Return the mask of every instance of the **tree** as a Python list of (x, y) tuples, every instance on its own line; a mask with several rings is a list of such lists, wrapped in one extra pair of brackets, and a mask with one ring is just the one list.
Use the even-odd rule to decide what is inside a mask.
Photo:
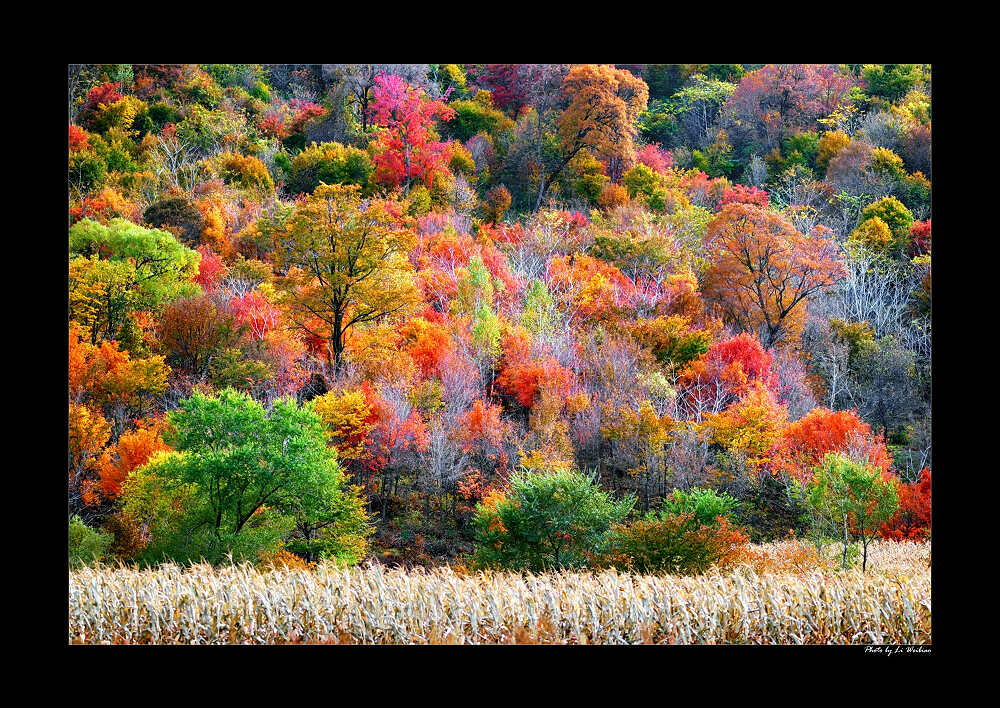
[[(646, 106), (650, 91), (645, 82), (627, 71), (607, 65), (583, 64), (570, 69), (562, 83), (561, 94), (568, 105), (559, 117), (556, 127), (558, 148), (550, 161), (541, 159), (541, 154), (537, 155), (540, 175), (535, 211), (539, 209), (552, 183), (581, 151), (586, 149), (602, 159), (619, 161), (623, 166), (630, 166), (635, 160), (636, 121)], [(543, 116), (539, 112), (536, 145), (540, 151), (541, 137), (545, 130)]]
[(445, 143), (434, 139), (433, 122), (436, 117), (448, 122), (456, 112), (442, 101), (430, 99), (423, 91), (415, 89), (398, 76), (381, 74), (375, 78), (374, 99), (370, 109), (374, 123), (384, 129), (380, 134), (376, 146), (375, 162), (378, 175), (393, 185), (403, 184), (406, 195), (414, 178), (423, 180), (429, 187), (435, 174), (446, 170), (448, 157)]
[(91, 342), (95, 344), (102, 339), (117, 339), (130, 314), (137, 310), (156, 311), (164, 303), (178, 296), (197, 293), (197, 286), (190, 282), (197, 275), (200, 254), (180, 244), (169, 232), (144, 228), (122, 219), (113, 219), (106, 225), (85, 218), (69, 230), (70, 270), (70, 317), (89, 330)]
[(723, 108), (726, 119), (725, 127), (736, 136), (739, 143), (748, 141), (762, 153), (775, 149), (787, 133), (815, 129), (817, 120), (831, 114), (846, 97), (849, 89), (857, 83), (855, 78), (829, 65), (789, 64), (769, 64), (743, 76)]
[(177, 451), (162, 453), (134, 472), (123, 484), (124, 513), (142, 521), (152, 530), (153, 541), (143, 554), (147, 560), (193, 561), (201, 558), (218, 563), (231, 553), (234, 560), (256, 559), (259, 550), (275, 550), (282, 539), (295, 538), (297, 529), (310, 552), (323, 552), (315, 542), (320, 527), (326, 530), (333, 547), (346, 550), (340, 559), (358, 563), (364, 551), (364, 515), (360, 500), (346, 486), (334, 451), (327, 448), (323, 425), (309, 404), (300, 408), (290, 399), (277, 400), (269, 412), (246, 395), (227, 388), (215, 397), (196, 392), (180, 403), (180, 408), (167, 415), (170, 426), (165, 440)]
[(923, 467), (918, 480), (912, 483), (899, 485), (899, 508), (896, 514), (881, 526), (879, 533), (882, 538), (897, 540), (925, 540), (930, 537), (931, 525), (931, 473), (929, 468)]
[(843, 531), (842, 569), (847, 567), (848, 549), (852, 536), (863, 543), (862, 571), (866, 571), (868, 546), (878, 533), (881, 525), (894, 517), (899, 505), (896, 479), (871, 466), (856, 463), (846, 456), (828, 453), (807, 487), (805, 497), (806, 505), (823, 519)]
[(622, 522), (636, 502), (632, 496), (617, 501), (601, 490), (594, 480), (582, 474), (567, 470), (551, 472), (532, 473), (522, 469), (511, 478), (507, 492), (490, 494), (477, 507), (474, 521), (477, 531), (476, 563), (481, 566), (538, 572), (546, 570), (585, 566), (588, 562), (588, 553), (602, 553), (612, 524)]
[(166, 307), (159, 324), (159, 336), (161, 344), (169, 354), (170, 361), (176, 368), (189, 373), (197, 380), (209, 369), (216, 354), (222, 350), (235, 347), (240, 343), (246, 328), (239, 325), (233, 313), (229, 308), (216, 302), (211, 297), (203, 296), (196, 298), (180, 298)]
[(745, 330), (758, 332), (765, 347), (772, 347), (782, 338), (788, 320), (798, 305), (814, 293), (833, 284), (844, 271), (837, 257), (836, 244), (819, 231), (808, 237), (800, 233), (782, 216), (753, 204), (735, 203), (726, 205), (709, 225), (706, 246), (713, 261), (706, 277), (705, 296), (717, 303), (726, 317)]
[(327, 342), (327, 362), (335, 377), (341, 370), (346, 333), (355, 325), (405, 313), (418, 302), (418, 291), (413, 282), (413, 268), (406, 256), (417, 240), (412, 231), (401, 226), (393, 204), (377, 200), (362, 200), (355, 185), (319, 185), (311, 196), (297, 207), (286, 232), (278, 235), (277, 264), (288, 273), (277, 281), (287, 294), (291, 316), (306, 332)]
[(697, 74), (690, 78), (684, 88), (674, 94), (671, 101), (675, 108), (675, 113), (680, 119), (693, 145), (702, 145), (713, 136), (711, 130), (719, 111), (732, 94), (736, 87), (734, 84), (708, 79), (705, 75)]
[(369, 131), (371, 116), (370, 105), (373, 100), (373, 92), (378, 76), (385, 74), (394, 75), (400, 77), (412, 85), (418, 85), (425, 82), (429, 67), (425, 64), (345, 64), (341, 65), (323, 65), (323, 71), (342, 81), (346, 86), (354, 106), (356, 118), (360, 123), (360, 132), (363, 136)]
[(79, 516), (74, 515), (69, 521), (69, 564), (71, 568), (76, 569), (84, 565), (101, 561), (112, 541), (112, 535), (86, 526)]

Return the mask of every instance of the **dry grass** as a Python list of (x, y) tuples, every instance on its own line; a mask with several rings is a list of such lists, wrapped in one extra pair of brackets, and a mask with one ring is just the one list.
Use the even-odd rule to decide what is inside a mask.
[(929, 644), (931, 637), (929, 544), (881, 543), (870, 549), (869, 572), (837, 572), (824, 566), (803, 567), (803, 551), (786, 543), (759, 545), (746, 565), (697, 577), (641, 576), (614, 572), (523, 575), (504, 573), (458, 574), (447, 568), (428, 572), (396, 570), (374, 565), (343, 570), (333, 568), (257, 570), (253, 567), (165, 566), (156, 570), (86, 569), (70, 574), (70, 643), (301, 643), (604, 643), (744, 643), (777, 644), (822, 643)]

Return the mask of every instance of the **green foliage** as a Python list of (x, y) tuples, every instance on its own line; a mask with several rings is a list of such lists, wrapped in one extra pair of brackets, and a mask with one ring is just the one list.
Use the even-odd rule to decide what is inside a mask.
[(78, 568), (84, 565), (101, 561), (105, 556), (107, 550), (113, 539), (112, 535), (86, 526), (79, 516), (74, 515), (69, 522), (69, 563), (71, 568)]
[(286, 187), (291, 194), (310, 193), (321, 183), (330, 184), (354, 184), (364, 187), (373, 173), (373, 168), (370, 157), (366, 151), (334, 142), (322, 143), (318, 144), (314, 142), (290, 160), (287, 171), (288, 177)]
[(153, 538), (141, 559), (153, 562), (166, 558), (181, 563), (203, 558), (215, 564), (230, 556), (235, 560), (256, 560), (260, 551), (277, 551), (280, 542), (288, 538), (316, 554), (329, 553), (356, 563), (364, 556), (367, 519), (360, 500), (352, 490), (346, 490), (335, 452), (327, 447), (323, 424), (310, 405), (300, 407), (292, 400), (277, 400), (269, 411), (246, 395), (227, 388), (215, 397), (196, 392), (167, 417), (171, 426), (165, 438), (177, 451), (158, 456), (137, 471), (122, 485), (125, 513), (148, 524)]
[(180, 111), (174, 106), (162, 101), (158, 101), (150, 105), (148, 109), (148, 114), (153, 126), (154, 131), (160, 132), (166, 124), (179, 122), (182, 118)]
[(698, 523), (690, 512), (676, 515), (665, 515), (658, 519), (650, 518), (639, 520), (628, 525), (616, 527), (609, 541), (607, 552), (601, 562), (631, 572), (646, 574), (653, 573), (693, 574), (702, 573), (726, 557), (744, 538), (737, 532), (733, 533), (726, 525), (720, 528)]
[(445, 135), (463, 142), (467, 141), (478, 133), (484, 133), (492, 137), (502, 132), (513, 132), (514, 122), (501, 111), (493, 106), (489, 91), (479, 91), (472, 100), (455, 100), (447, 105), (455, 111), (455, 116), (443, 126)]
[(866, 91), (870, 96), (882, 98), (891, 103), (895, 102), (901, 98), (912, 88), (923, 84), (926, 80), (927, 76), (921, 65), (911, 64), (885, 64), (883, 65), (866, 65), (862, 70), (862, 77), (865, 81)]
[(808, 531), (807, 512), (799, 496), (790, 492), (787, 479), (773, 475), (765, 470), (740, 495), (740, 503), (736, 513), (737, 522), (746, 529), (753, 544), (786, 539), (790, 531), (794, 536)]
[(673, 145), (677, 139), (679, 128), (672, 108), (667, 101), (659, 100), (651, 100), (646, 110), (640, 114), (638, 122), (639, 134), (646, 141), (652, 143), (659, 143), (666, 147)]
[(274, 374), (270, 366), (264, 362), (250, 358), (239, 348), (228, 348), (213, 357), (209, 365), (209, 380), (215, 387), (220, 389), (230, 387), (238, 390), (254, 392), (258, 390), (266, 383), (273, 378)]
[(662, 510), (659, 515), (661, 519), (670, 516), (685, 514), (692, 514), (695, 522), (700, 525), (716, 525), (719, 517), (732, 518), (738, 505), (737, 500), (726, 493), (719, 493), (712, 489), (702, 489), (696, 488), (687, 492), (677, 489), (663, 501)]
[(107, 226), (84, 218), (69, 230), (70, 267), (69, 290), (70, 317), (90, 330), (94, 339), (117, 337), (129, 314), (137, 310), (156, 311), (165, 303), (177, 297), (197, 293), (199, 289), (191, 280), (196, 274), (201, 257), (198, 253), (183, 246), (168, 232), (144, 228), (122, 219), (112, 219)]
[(541, 280), (536, 278), (530, 284), (526, 292), (521, 320), (522, 325), (535, 337), (546, 337), (551, 335), (554, 331), (557, 314), (553, 298), (548, 291), (546, 284)]
[(474, 563), (479, 567), (499, 568), (537, 572), (551, 569), (582, 567), (589, 564), (589, 554), (600, 554), (604, 550), (612, 525), (623, 521), (635, 505), (635, 498), (631, 496), (618, 500), (603, 492), (593, 478), (573, 471), (531, 472), (521, 469), (511, 478), (507, 495), (499, 500), (486, 500), (478, 505), (473, 521), (476, 531), (477, 550)]
[(489, 305), (484, 301), (476, 310), (473, 317), (472, 330), (472, 341), (481, 357), (492, 360), (500, 355), (500, 326), (498, 318)]
[(842, 529), (844, 541), (844, 552), (842, 566), (846, 568), (849, 539), (861, 540), (864, 548), (863, 565), (865, 570), (868, 544), (873, 538), (882, 524), (888, 522), (895, 514), (899, 506), (897, 482), (894, 478), (887, 478), (876, 468), (854, 462), (846, 456), (838, 454), (827, 454), (804, 490), (804, 502), (816, 520), (816, 526), (822, 525), (825, 529)]

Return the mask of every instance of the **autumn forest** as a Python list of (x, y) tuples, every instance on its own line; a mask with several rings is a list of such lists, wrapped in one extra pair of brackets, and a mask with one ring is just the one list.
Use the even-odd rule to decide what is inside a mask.
[[(931, 492), (931, 66), (923, 64), (521, 64), (121, 65), (72, 64), (68, 68), (68, 509), (71, 576), (117, 566), (121, 584), (194, 564), (204, 584), (233, 563), (311, 578), (309, 584), (341, 573), (359, 588), (395, 583), (386, 573), (444, 573), (472, 584), (464, 596), (477, 597), (480, 572), (528, 573), (593, 598), (605, 572), (629, 573), (639, 584), (740, 574), (814, 573), (816, 583), (846, 583), (862, 604), (883, 592), (880, 580), (903, 573), (927, 618), (851, 629), (815, 621), (806, 641), (929, 641), (929, 559)], [(557, 613), (526, 634), (503, 623), (471, 640), (481, 621), (383, 636), (341, 624), (298, 631), (312, 641), (581, 641), (706, 641), (708, 629), (635, 629), (603, 640)], [(800, 641), (793, 627), (787, 635), (720, 634), (710, 641)]]

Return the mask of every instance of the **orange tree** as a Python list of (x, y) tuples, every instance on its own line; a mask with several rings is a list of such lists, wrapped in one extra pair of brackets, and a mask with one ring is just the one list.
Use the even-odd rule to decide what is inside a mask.
[(709, 225), (705, 243), (712, 262), (706, 275), (705, 296), (719, 307), (724, 317), (741, 329), (758, 332), (765, 347), (771, 347), (782, 338), (792, 315), (803, 301), (821, 289), (832, 285), (844, 272), (833, 241), (816, 232), (810, 236), (803, 235), (783, 216), (754, 204), (732, 203), (725, 206)]

